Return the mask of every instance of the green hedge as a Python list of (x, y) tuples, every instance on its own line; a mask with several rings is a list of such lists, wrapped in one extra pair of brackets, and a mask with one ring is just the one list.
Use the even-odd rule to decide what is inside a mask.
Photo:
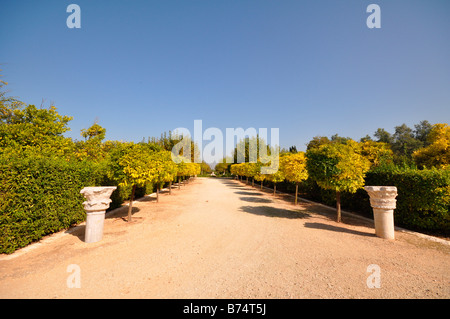
[(366, 185), (377, 186), (396, 186), (398, 191), (397, 202), (397, 207), (394, 213), (395, 224), (406, 228), (450, 236), (450, 170), (420, 170), (406, 169), (406, 170), (379, 172), (371, 172), (366, 175)]
[[(84, 221), (87, 216), (81, 204), (86, 199), (80, 193), (81, 189), (87, 186), (117, 186), (117, 182), (107, 176), (107, 165), (90, 161), (81, 161), (52, 156), (44, 157), (37, 152), (30, 151), (25, 154), (8, 155), (0, 153), (0, 253), (12, 253), (16, 250), (40, 239), (44, 236), (61, 230)], [(118, 186), (111, 196), (112, 201), (108, 210), (120, 207), (131, 195), (131, 186)], [(136, 187), (135, 198), (141, 197), (154, 191), (154, 185), (149, 183), (143, 187)]]
[(39, 239), (48, 234), (64, 229), (85, 219), (85, 213), (81, 203), (85, 200), (79, 191), (86, 186), (94, 186), (98, 184), (103, 174), (100, 165), (90, 162), (69, 161), (61, 158), (43, 157), (38, 156), (14, 157), (3, 155), (0, 158), (0, 181), (1, 185), (0, 194), (0, 253), (12, 253), (17, 249)]

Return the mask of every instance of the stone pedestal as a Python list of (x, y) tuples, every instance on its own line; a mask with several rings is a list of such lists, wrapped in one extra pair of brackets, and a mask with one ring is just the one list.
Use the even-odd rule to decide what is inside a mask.
[(109, 186), (105, 187), (84, 187), (80, 192), (88, 200), (82, 203), (87, 214), (86, 222), (85, 239), (85, 243), (93, 243), (101, 240), (103, 235), (103, 228), (106, 210), (109, 206), (111, 202), (110, 197), (112, 193), (117, 187), (113, 186)]
[(363, 188), (369, 193), (370, 199), (370, 203), (373, 210), (374, 215), (375, 231), (376, 236), (386, 239), (395, 240), (394, 227), (394, 220), (393, 215), (396, 204), (397, 188), (393, 186), (367, 186)]

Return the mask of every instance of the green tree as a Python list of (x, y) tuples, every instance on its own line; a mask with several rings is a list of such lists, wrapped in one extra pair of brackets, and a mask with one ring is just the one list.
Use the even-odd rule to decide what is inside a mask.
[(317, 147), (321, 146), (319, 145), (328, 144), (332, 142), (327, 138), (329, 137), (323, 136), (315, 136), (307, 145), (307, 150)]
[(316, 148), (312, 148), (306, 152), (308, 174), (312, 177), (321, 188), (333, 190), (336, 192), (337, 223), (341, 221), (340, 193), (344, 191), (354, 193), (358, 189), (363, 187), (365, 174), (370, 169), (370, 162), (363, 156), (359, 152), (354, 145), (350, 144), (331, 143), (322, 145)]
[(392, 147), (393, 151), (398, 155), (398, 162), (409, 163), (411, 158), (412, 153), (423, 146), (423, 142), (415, 138), (413, 130), (405, 124), (395, 127), (395, 132), (393, 136), (393, 140)]
[(382, 128), (378, 128), (374, 135), (377, 139), (378, 142), (382, 142), (391, 145), (393, 141), (393, 138), (391, 134), (384, 129)]
[(430, 144), (428, 139), (428, 135), (429, 135), (431, 131), (433, 126), (426, 120), (422, 121), (418, 124), (414, 125), (415, 129), (414, 130), (414, 138), (422, 142), (424, 147), (428, 146)]

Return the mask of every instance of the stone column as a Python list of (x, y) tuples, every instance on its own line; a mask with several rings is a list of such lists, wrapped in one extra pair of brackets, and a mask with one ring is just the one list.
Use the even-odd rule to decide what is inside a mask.
[(364, 188), (368, 193), (370, 197), (370, 203), (374, 213), (375, 232), (376, 236), (386, 239), (395, 240), (394, 229), (394, 221), (393, 214), (396, 204), (397, 188), (393, 186), (365, 186)]
[(113, 186), (109, 186), (105, 187), (84, 187), (80, 192), (88, 200), (82, 203), (87, 214), (86, 222), (85, 237), (85, 243), (93, 243), (101, 240), (103, 235), (103, 228), (106, 210), (109, 206), (111, 202), (110, 197), (112, 193), (117, 187)]

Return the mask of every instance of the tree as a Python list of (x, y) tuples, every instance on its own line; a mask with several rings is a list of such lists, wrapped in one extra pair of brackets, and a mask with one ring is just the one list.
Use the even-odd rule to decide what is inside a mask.
[(214, 170), (218, 175), (221, 174), (231, 173), (230, 170), (232, 164), (226, 162), (226, 161), (225, 157), (222, 161), (222, 162), (216, 164), (214, 168)]
[(182, 188), (181, 187), (181, 177), (183, 177), (187, 175), (189, 170), (187, 163), (183, 161), (179, 161), (177, 164), (177, 169), (178, 185), (178, 189)]
[(413, 153), (413, 157), (416, 163), (421, 167), (425, 167), (429, 168), (433, 167), (440, 168), (446, 168), (450, 163), (450, 126), (445, 123), (433, 125), (427, 137), (427, 142), (428, 146), (417, 150)]
[(344, 191), (354, 193), (358, 189), (363, 187), (365, 174), (370, 169), (370, 162), (355, 149), (355, 145), (351, 143), (346, 144), (334, 143), (322, 145), (316, 148), (312, 148), (306, 152), (308, 174), (312, 177), (321, 188), (333, 190), (336, 192), (337, 223), (341, 221), (340, 193)]
[(285, 178), (283, 170), (282, 171), (280, 163), (281, 161), (279, 156), (278, 158), (274, 158), (271, 160), (277, 161), (279, 162), (274, 164), (276, 164), (275, 167), (279, 168), (277, 169), (269, 168), (269, 172), (271, 173), (266, 174), (266, 179), (270, 181), (274, 184), (274, 190), (273, 195), (276, 195), (276, 184), (280, 182), (284, 181)]
[(413, 130), (405, 124), (395, 127), (395, 132), (393, 136), (393, 140), (392, 147), (393, 151), (397, 153), (403, 161), (408, 161), (411, 157), (412, 153), (419, 148), (423, 147), (423, 142), (415, 138)]
[(253, 177), (255, 180), (260, 182), (260, 189), (262, 190), (263, 185), (263, 181), (266, 179), (266, 175), (261, 173), (261, 168), (262, 164), (259, 160), (256, 164), (256, 171), (254, 177)]
[(370, 163), (372, 167), (376, 167), (381, 165), (386, 164), (392, 163), (393, 159), (393, 153), (388, 143), (381, 142), (377, 142), (370, 140), (365, 140), (358, 143), (351, 141), (348, 143), (352, 144), (355, 149), (359, 149), (359, 153), (367, 159)]
[(420, 140), (423, 144), (424, 148), (425, 147), (429, 145), (428, 135), (429, 135), (431, 131), (433, 126), (426, 120), (422, 121), (418, 124), (414, 125), (415, 129), (414, 131), (414, 135), (415, 139)]
[(95, 140), (102, 141), (105, 137), (106, 133), (106, 129), (105, 129), (96, 122), (92, 125), (92, 126), (87, 129), (82, 129), (81, 132), (81, 136), (85, 138), (85, 142), (87, 140)]
[(201, 164), (200, 162), (200, 166), (201, 170), (200, 174), (210, 174), (212, 171), (211, 167), (204, 161), (203, 160)]
[(233, 163), (250, 162), (256, 162), (261, 156), (260, 151), (264, 151), (268, 154), (270, 154), (270, 147), (265, 140), (258, 135), (255, 137), (247, 137), (239, 141), (234, 149), (233, 154)]
[(292, 153), (297, 153), (298, 152), (296, 146), (294, 145), (289, 147), (289, 152)]
[(323, 136), (315, 136), (307, 145), (307, 150), (311, 149), (312, 148), (319, 147), (320, 145), (332, 143), (331, 142), (328, 138), (329, 137)]
[(388, 144), (392, 144), (393, 140), (393, 138), (391, 134), (384, 129), (382, 128), (378, 128), (374, 135), (377, 139), (378, 142), (383, 142)]
[(166, 150), (161, 150), (157, 152), (153, 152), (150, 156), (150, 160), (152, 164), (152, 174), (153, 178), (152, 182), (156, 184), (157, 188), (157, 203), (159, 200), (159, 192), (162, 185), (167, 182), (169, 183), (169, 192), (171, 192), (171, 184), (177, 173), (178, 168), (176, 163), (172, 161), (171, 152)]
[(4, 123), (8, 123), (11, 122), (11, 118), (14, 114), (14, 110), (21, 109), (25, 104), (14, 97), (8, 97), (7, 95), (7, 91), (3, 88), (6, 87), (8, 83), (4, 81), (0, 80), (0, 124)]
[(155, 178), (155, 170), (149, 150), (144, 145), (138, 144), (132, 144), (123, 156), (119, 159), (118, 163), (122, 170), (121, 179), (119, 186), (123, 186), (132, 185), (132, 191), (128, 211), (128, 222), (131, 222), (131, 218), (132, 207), (136, 186), (143, 186), (148, 182), (152, 182)]
[(76, 141), (76, 155), (78, 159), (83, 159), (87, 158), (91, 159), (95, 161), (99, 161), (105, 158), (106, 154), (102, 142), (105, 137), (106, 129), (101, 126), (97, 122), (87, 129), (81, 129), (81, 136), (85, 138), (85, 141)]
[(296, 153), (290, 154), (284, 156), (280, 158), (281, 163), (280, 167), (287, 181), (295, 183), (296, 187), (295, 196), (295, 205), (297, 205), (298, 191), (298, 184), (302, 181), (308, 179), (308, 173), (306, 167), (306, 157), (304, 152), (300, 152)]

